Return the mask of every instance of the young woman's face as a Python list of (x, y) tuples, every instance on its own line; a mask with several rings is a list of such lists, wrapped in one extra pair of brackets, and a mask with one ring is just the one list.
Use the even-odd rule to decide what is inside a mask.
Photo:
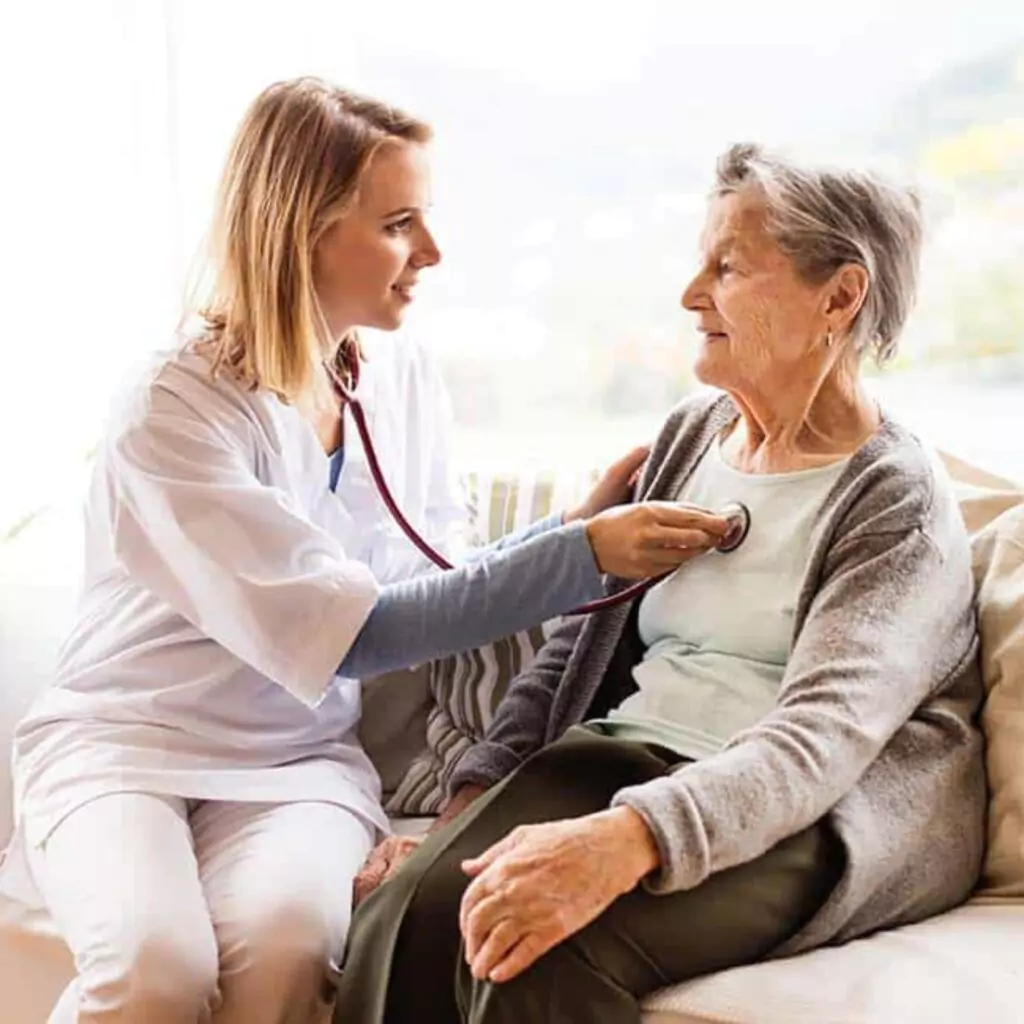
[(381, 146), (365, 170), (352, 208), (330, 227), (317, 244), (314, 254), (314, 281), (319, 301), (333, 335), (339, 337), (357, 326), (391, 331), (399, 327), (414, 292), (420, 270), (438, 264), (441, 255), (425, 222), (425, 213), (430, 204), (429, 170), (424, 146), (396, 141)]

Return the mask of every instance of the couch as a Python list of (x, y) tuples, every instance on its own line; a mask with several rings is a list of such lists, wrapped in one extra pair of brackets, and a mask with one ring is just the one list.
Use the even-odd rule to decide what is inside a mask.
[[(991, 796), (988, 855), (977, 892), (968, 903), (936, 918), (837, 947), (706, 976), (652, 995), (645, 1003), (644, 1024), (971, 1024), (1024, 1024), (1024, 678), (1024, 494), (1014, 485), (942, 456), (959, 489), (963, 513), (973, 538), (988, 696), (982, 719), (987, 738)], [(542, 629), (412, 671), (364, 683), (363, 740), (381, 772), (388, 810), (397, 832), (423, 831), (439, 806), (445, 776), (464, 748), (483, 730), (511, 675), (527, 662), (543, 639)], [(47, 677), (70, 612), (80, 558), (76, 496), (48, 510), (0, 547), (0, 744), (5, 766), (13, 725)], [(70, 958), (47, 918), (0, 898), (0, 1024), (41, 1024), (72, 973)], [(497, 535), (573, 498), (588, 483), (588, 474), (555, 479), (536, 474), (476, 476), (467, 477), (479, 540)], [(0, 846), (10, 831), (10, 781), (0, 771)]]

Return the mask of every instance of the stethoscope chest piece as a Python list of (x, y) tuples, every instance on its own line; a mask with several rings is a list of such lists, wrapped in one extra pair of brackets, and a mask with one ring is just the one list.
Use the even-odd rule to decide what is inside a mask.
[(748, 508), (742, 502), (730, 502), (721, 509), (719, 514), (728, 519), (730, 530), (717, 546), (717, 550), (722, 553), (729, 553), (734, 551), (742, 545), (748, 535), (751, 524), (751, 515)]

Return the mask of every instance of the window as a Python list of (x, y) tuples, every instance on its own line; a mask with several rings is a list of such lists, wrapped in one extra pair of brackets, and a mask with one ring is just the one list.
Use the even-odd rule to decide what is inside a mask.
[(198, 245), (229, 135), (250, 98), (270, 80), (311, 71), (404, 105), (435, 124), (435, 225), (446, 259), (429, 277), (408, 325), (438, 352), (454, 395), (462, 459), (497, 463), (603, 461), (651, 434), (671, 405), (691, 387), (692, 325), (677, 301), (694, 261), (705, 193), (717, 153), (742, 138), (831, 161), (879, 167), (920, 185), (930, 223), (921, 297), (895, 365), (871, 382), (888, 405), (938, 445), (989, 469), (1024, 480), (1024, 151), (1024, 30), (1012, 4), (989, 0), (941, 13), (869, 0), (850, 6), (736, 0), (727, 7), (638, 0), (608, 8), (576, 2), (351, 4), (94, 0), (88, 4), (23, 4), (5, 41), (4, 122), (18, 139), (17, 156), (5, 166), (4, 217), (15, 255), (7, 274), (4, 352), (9, 385), (0, 416), (5, 484), (0, 501), (0, 533), (64, 485), (89, 448), (118, 377), (130, 362), (169, 338), (192, 254)]

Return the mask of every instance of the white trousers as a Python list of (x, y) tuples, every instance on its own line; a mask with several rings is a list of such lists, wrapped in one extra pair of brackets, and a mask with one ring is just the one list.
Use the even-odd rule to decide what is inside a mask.
[(327, 1016), (324, 988), (327, 963), (341, 957), (351, 916), (352, 882), (373, 844), (373, 829), (345, 808), (323, 803), (262, 804), (187, 801), (171, 797), (130, 793), (102, 797), (79, 808), (56, 829), (42, 849), (30, 852), (32, 870), (57, 926), (74, 954), (78, 975), (53, 1010), (49, 1024), (310, 1024)]

